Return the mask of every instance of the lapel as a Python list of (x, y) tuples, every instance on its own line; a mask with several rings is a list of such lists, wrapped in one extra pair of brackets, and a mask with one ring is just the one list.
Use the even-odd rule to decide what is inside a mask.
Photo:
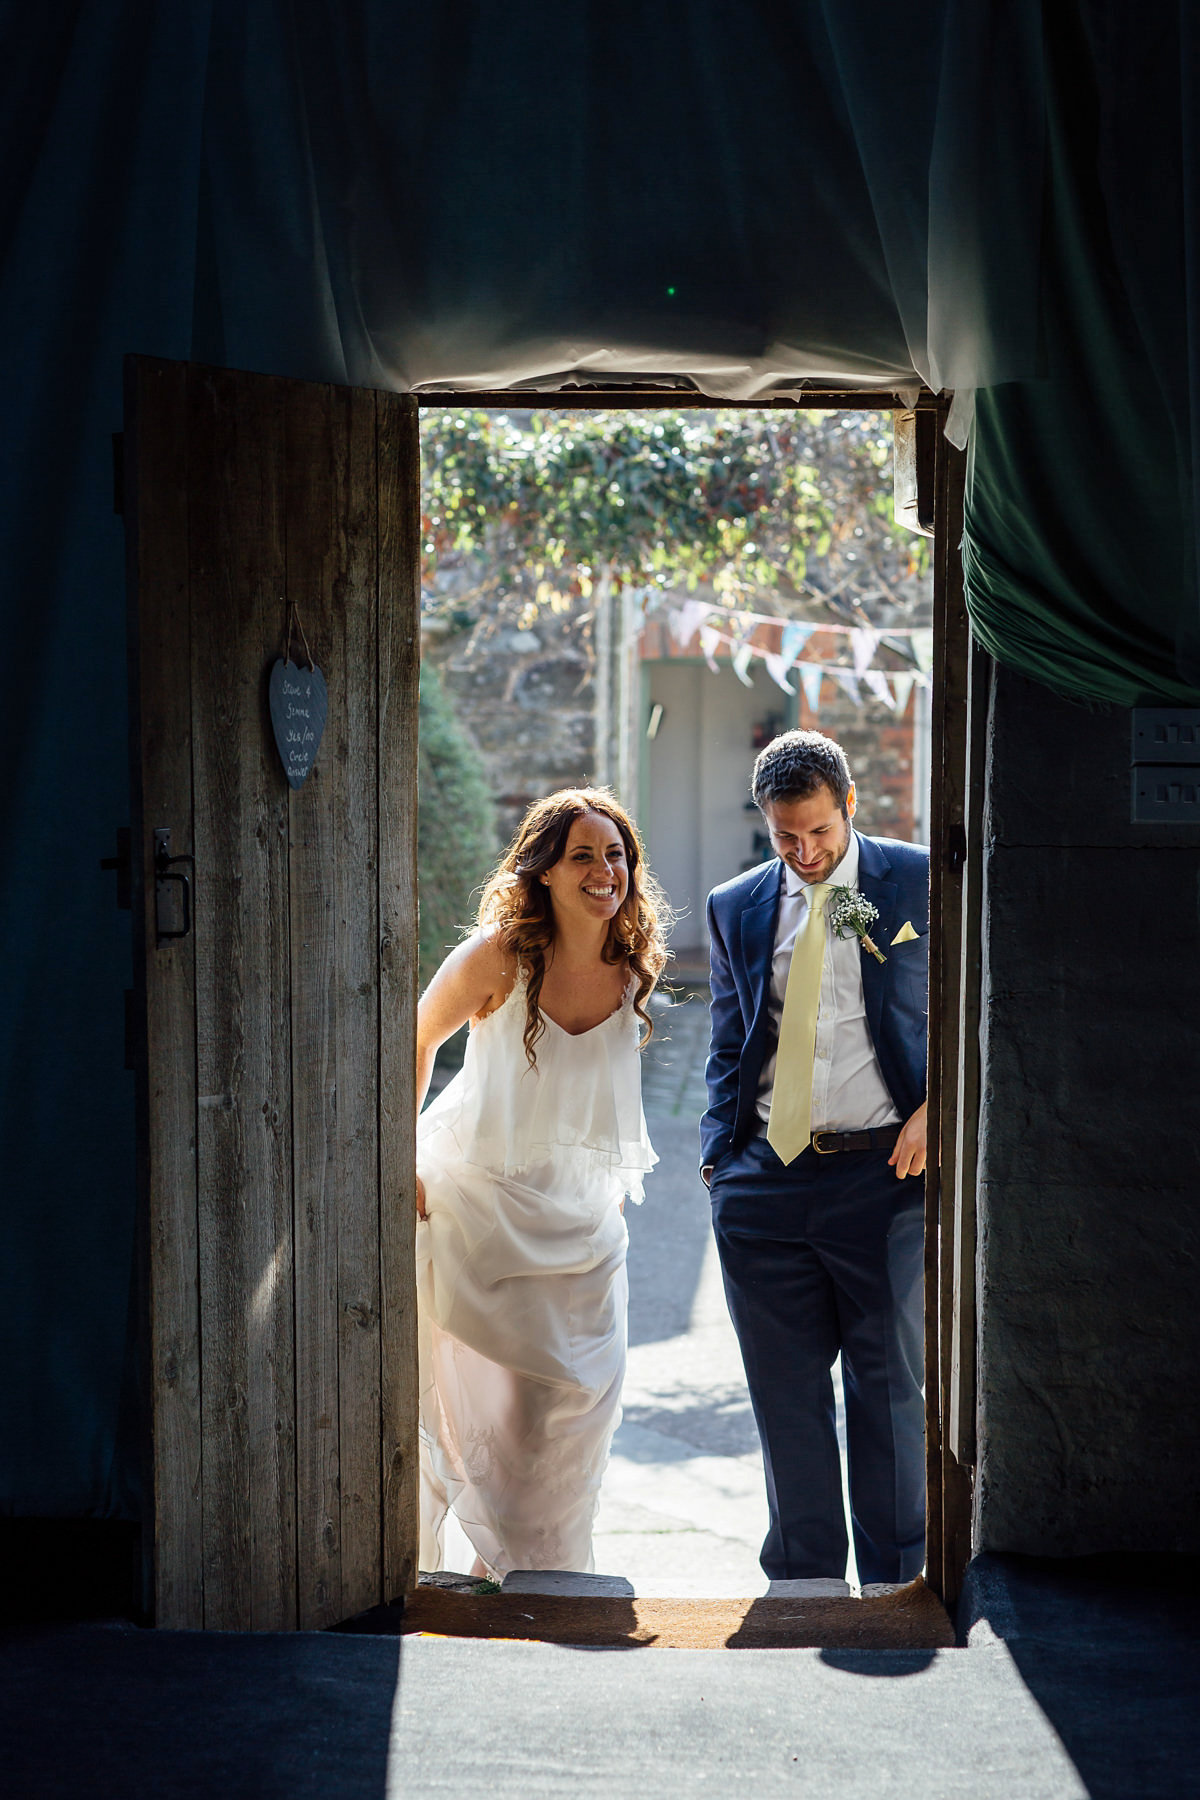
[[(881, 845), (860, 833), (858, 886), (862, 892), (878, 909), (879, 917), (870, 934), (885, 958), (889, 955), (888, 947), (897, 927), (895, 921), (897, 890), (895, 882), (889, 880), (891, 866)], [(878, 1046), (887, 973), (887, 963), (881, 964), (865, 948), (860, 951), (865, 1009), (872, 1039)]]
[(757, 1025), (765, 1006), (768, 994), (776, 922), (782, 888), (782, 863), (776, 858), (766, 870), (761, 881), (755, 886), (741, 915), (740, 937), (743, 962), (753, 1002), (752, 1032)]

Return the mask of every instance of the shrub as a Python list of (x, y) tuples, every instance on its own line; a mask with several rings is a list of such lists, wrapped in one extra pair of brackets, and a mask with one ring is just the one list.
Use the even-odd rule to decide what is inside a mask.
[(435, 664), (422, 663), (420, 682), (418, 759), (418, 810), (419, 980), (422, 990), (470, 922), (474, 911), (473, 896), (498, 856), (495, 810), (479, 754), (459, 723)]

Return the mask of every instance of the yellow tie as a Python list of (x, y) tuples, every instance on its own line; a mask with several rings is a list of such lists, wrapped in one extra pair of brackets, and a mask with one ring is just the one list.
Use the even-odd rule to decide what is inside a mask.
[(766, 1133), (768, 1142), (785, 1165), (792, 1163), (810, 1143), (816, 1028), (820, 999), (826, 937), (824, 906), (831, 884), (817, 883), (807, 888), (808, 914), (796, 936), (788, 974), (779, 1029), (774, 1082)]

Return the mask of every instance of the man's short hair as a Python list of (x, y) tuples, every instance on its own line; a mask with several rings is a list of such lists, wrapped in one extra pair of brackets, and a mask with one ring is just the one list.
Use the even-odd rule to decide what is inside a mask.
[(820, 732), (796, 729), (780, 734), (761, 751), (755, 762), (751, 789), (754, 802), (761, 808), (765, 802), (783, 802), (811, 797), (822, 786), (827, 787), (845, 816), (852, 777), (846, 756), (840, 745)]

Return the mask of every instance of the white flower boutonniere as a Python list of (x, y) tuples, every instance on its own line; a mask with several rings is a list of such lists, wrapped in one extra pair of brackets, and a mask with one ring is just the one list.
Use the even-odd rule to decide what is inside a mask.
[(868, 928), (879, 918), (878, 909), (856, 888), (834, 885), (826, 909), (826, 915), (840, 939), (852, 932), (860, 939), (863, 948), (868, 950), (882, 965), (887, 959), (871, 939)]

